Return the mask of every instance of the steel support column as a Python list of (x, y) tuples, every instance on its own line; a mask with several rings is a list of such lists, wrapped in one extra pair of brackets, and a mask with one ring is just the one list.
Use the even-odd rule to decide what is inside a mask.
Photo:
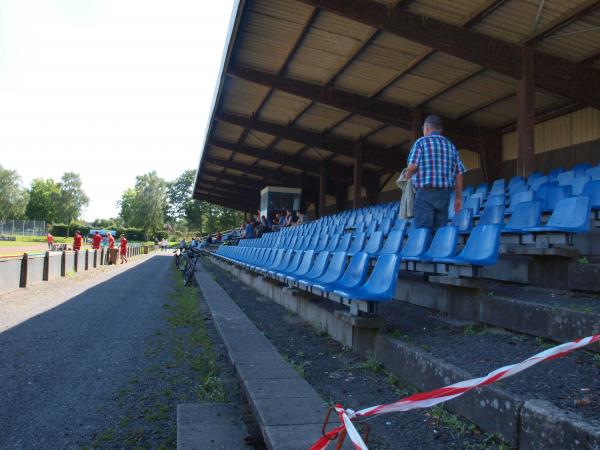
[(354, 156), (353, 187), (353, 208), (358, 208), (362, 206), (362, 197), (363, 175), (363, 148), (362, 141), (358, 141), (354, 148)]
[(526, 177), (535, 169), (535, 79), (535, 67), (534, 52), (531, 47), (524, 47), (522, 61), (522, 76), (517, 82), (517, 127), (518, 147), (517, 174)]
[(326, 213), (326, 202), (327, 188), (326, 190), (327, 182), (327, 167), (325, 162), (322, 162), (320, 170), (319, 187), (318, 209), (318, 213), (319, 217), (323, 217)]

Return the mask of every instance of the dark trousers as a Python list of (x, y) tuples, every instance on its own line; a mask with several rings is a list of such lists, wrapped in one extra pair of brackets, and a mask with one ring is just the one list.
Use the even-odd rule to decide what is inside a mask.
[(414, 226), (418, 228), (430, 228), (434, 231), (443, 226), (447, 223), (449, 203), (452, 189), (419, 188), (416, 193), (413, 209), (414, 222)]

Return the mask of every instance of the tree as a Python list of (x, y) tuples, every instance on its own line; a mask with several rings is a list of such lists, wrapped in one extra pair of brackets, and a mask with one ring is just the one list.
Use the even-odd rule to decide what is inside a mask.
[(172, 223), (181, 225), (184, 221), (188, 229), (202, 231), (202, 222), (206, 207), (201, 202), (197, 201), (192, 198), (193, 186), (196, 174), (196, 170), (190, 169), (185, 171), (176, 180), (167, 183), (167, 194), (168, 206), (165, 214), (166, 220)]
[(68, 224), (80, 217), (82, 211), (89, 203), (89, 199), (82, 188), (82, 183), (79, 174), (72, 172), (66, 172), (63, 175), (59, 184), (60, 190), (57, 206), (57, 219), (62, 222)]
[(16, 171), (5, 169), (0, 165), (0, 220), (13, 219), (19, 219), (23, 217), (28, 200), (28, 194), (21, 184), (21, 178)]
[(167, 203), (166, 198), (166, 184), (164, 180), (158, 176), (156, 172), (154, 171), (136, 177), (136, 183), (134, 188), (125, 191), (119, 204), (120, 210), (120, 214), (126, 226), (131, 226), (140, 228), (144, 231), (146, 235), (162, 230), (164, 223), (164, 215)]
[(60, 185), (50, 178), (46, 180), (39, 178), (33, 180), (29, 192), (29, 200), (26, 207), (25, 213), (28, 219), (40, 220), (44, 220), (49, 223), (55, 222), (60, 195)]

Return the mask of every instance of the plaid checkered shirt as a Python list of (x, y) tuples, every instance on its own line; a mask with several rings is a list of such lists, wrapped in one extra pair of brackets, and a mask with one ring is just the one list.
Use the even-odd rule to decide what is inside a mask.
[(413, 185), (417, 188), (422, 188), (426, 187), (435, 188), (450, 188), (454, 187), (455, 177), (459, 172), (461, 174), (467, 172), (460, 158), (458, 151), (452, 142), (438, 132), (434, 132), (428, 136), (419, 138), (414, 144), (408, 157), (408, 165), (412, 164), (416, 165), (418, 169), (413, 178)]

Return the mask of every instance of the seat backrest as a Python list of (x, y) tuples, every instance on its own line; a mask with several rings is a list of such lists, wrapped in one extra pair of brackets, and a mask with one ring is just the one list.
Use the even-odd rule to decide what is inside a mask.
[(531, 189), (526, 191), (522, 191), (514, 194), (511, 199), (509, 207), (507, 213), (513, 213), (517, 205), (524, 202), (531, 202), (534, 198), (534, 193)]
[(571, 195), (574, 196), (581, 195), (582, 192), (586, 184), (590, 181), (591, 181), (591, 177), (587, 175), (582, 175), (571, 179), (569, 184), (571, 187)]
[(582, 192), (582, 195), (587, 195), (590, 199), (591, 207), (595, 209), (600, 209), (600, 180), (595, 180), (587, 183)]
[(492, 206), (500, 205), (505, 206), (506, 201), (504, 195), (494, 195), (489, 197), (485, 203), (485, 207)]
[(565, 171), (557, 175), (556, 179), (559, 183), (559, 185), (563, 185), (568, 183), (569, 180), (575, 177), (575, 172), (572, 170), (568, 170), (570, 171)]
[(592, 167), (586, 170), (585, 175), (590, 176), (592, 180), (600, 180), (600, 166), (594, 166), (596, 167)]
[(404, 232), (399, 230), (395, 230), (390, 232), (388, 236), (380, 253), (381, 254), (397, 253), (401, 250), (404, 236)]
[(408, 225), (408, 221), (405, 219), (396, 219), (396, 221), (392, 229), (392, 231), (402, 231), (403, 235), (405, 233)]
[(572, 171), (574, 172), (575, 176), (577, 176), (585, 174), (585, 171), (591, 167), (591, 164), (587, 163), (580, 163), (573, 166)]
[(571, 197), (560, 200), (557, 205), (546, 225), (550, 227), (569, 227), (575, 232), (581, 233), (589, 231), (590, 221), (590, 210), (591, 204), (590, 197), (585, 195), (583, 196)]
[(351, 240), (352, 238), (352, 234), (350, 233), (344, 233), (339, 241), (337, 246), (334, 251), (347, 251), (350, 245)]
[(354, 232), (357, 233), (363, 233), (365, 229), (365, 223), (361, 221), (355, 224), (355, 228)]
[(366, 237), (364, 233), (356, 233), (348, 251), (350, 253), (354, 253), (359, 252), (363, 249), (365, 242)]
[(306, 275), (312, 278), (320, 276), (324, 273), (331, 253), (327, 251), (322, 251), (324, 252), (320, 252), (314, 260), (314, 262), (310, 270)]
[(329, 241), (329, 235), (323, 235), (323, 233), (320, 237), (319, 242), (316, 247), (315, 250), (315, 251), (319, 252), (325, 250)]
[(473, 215), (473, 210), (470, 208), (463, 208), (459, 213), (454, 216), (451, 223), (453, 227), (457, 227), (460, 232), (467, 232), (472, 229)]
[(303, 273), (301, 274), (307, 273), (310, 269), (312, 267), (315, 253), (313, 250), (308, 250), (303, 253), (302, 259), (296, 271), (298, 273)]
[(469, 195), (470, 197), (473, 192), (473, 186), (468, 186), (463, 189), (463, 195), (467, 196), (468, 197)]
[(397, 282), (401, 259), (400, 255), (396, 254), (386, 254), (379, 257), (378, 258), (371, 274), (364, 286), (364, 290), (368, 293), (379, 295), (379, 296), (384, 295), (390, 298), (393, 297)]
[(511, 178), (508, 184), (508, 189), (509, 191), (514, 189), (518, 187), (525, 186), (526, 182), (523, 178), (519, 176), (514, 176), (516, 177)]
[(330, 260), (326, 270), (324, 274), (315, 281), (325, 283), (330, 283), (335, 281), (339, 279), (343, 274), (346, 267), (347, 255), (345, 252), (334, 252)]
[(431, 231), (429, 228), (414, 228), (409, 232), (409, 237), (401, 253), (405, 257), (414, 257), (421, 256), (427, 249), (430, 237)]
[(519, 203), (515, 208), (507, 224), (507, 228), (516, 229), (518, 230), (531, 227), (538, 227), (541, 223), (542, 202), (538, 199), (533, 201)]
[(307, 252), (300, 251), (296, 251), (288, 266), (285, 266), (280, 269), (287, 271), (285, 272), (292, 272), (298, 269), (299, 266), (302, 260), (303, 255)]
[(475, 194), (481, 194), (482, 198), (483, 196), (484, 198), (488, 191), (488, 187), (487, 183), (483, 183), (476, 187)]
[(332, 236), (331, 237), (328, 244), (325, 250), (332, 251), (336, 248), (338, 244), (340, 239), (340, 235), (338, 234)]
[(465, 246), (458, 257), (466, 259), (473, 264), (480, 265), (492, 265), (496, 263), (498, 257), (500, 240), (500, 225), (477, 225), (473, 230)]
[(471, 196), (466, 202), (463, 206), (464, 209), (472, 209), (474, 214), (478, 214), (480, 207), (480, 203), (481, 199), (478, 197)]
[(377, 228), (378, 223), (374, 220), (372, 220), (368, 225), (366, 228), (365, 232), (368, 238), (371, 235)]
[[(286, 267), (290, 264), (290, 262), (294, 253), (294, 249), (290, 249), (286, 251), (285, 252), (279, 263), (275, 266), (273, 268), (274, 270), (278, 270), (282, 269)], [(300, 252), (295, 252), (298, 253)]]
[(543, 202), (543, 210), (551, 211), (554, 210), (559, 201), (563, 199), (571, 196), (571, 186), (557, 186), (549, 188), (546, 196)]
[(537, 176), (532, 178), (531, 175), (528, 182), (528, 184), (532, 190), (536, 191), (540, 185), (548, 182), (549, 180), (547, 176)]
[(505, 210), (504, 205), (486, 205), (483, 212), (480, 217), (479, 224), (497, 224), (504, 225), (504, 214)]
[(380, 230), (372, 233), (364, 249), (364, 252), (371, 254), (379, 251), (381, 247), (383, 239), (383, 234)]
[(391, 229), (391, 224), (392, 222), (390, 218), (384, 218), (381, 223), (378, 230), (382, 232), (384, 236), (388, 235)]
[(355, 287), (364, 283), (369, 266), (369, 260), (370, 258), (368, 254), (364, 252), (358, 252), (352, 256), (348, 265), (342, 277), (338, 283), (342, 286), (348, 288)]
[(450, 257), (455, 255), (458, 238), (458, 228), (455, 226), (446, 226), (438, 229), (425, 255), (432, 258), (441, 258)]

